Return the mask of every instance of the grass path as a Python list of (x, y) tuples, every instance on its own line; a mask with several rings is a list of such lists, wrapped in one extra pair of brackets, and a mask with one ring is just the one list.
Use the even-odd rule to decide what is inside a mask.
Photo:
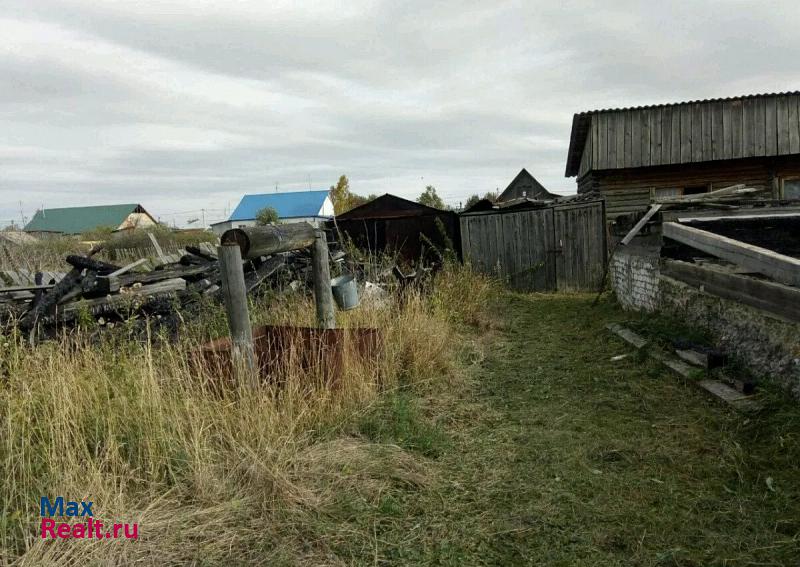
[(738, 415), (648, 361), (633, 357), (614, 363), (609, 358), (629, 350), (604, 330), (607, 321), (631, 318), (608, 303), (592, 308), (589, 296), (525, 296), (508, 294), (499, 300), (496, 311), (503, 322), (487, 342), (486, 355), (470, 387), (457, 387), (425, 397), (402, 393), (360, 423), (360, 433), (379, 441), (396, 443), (426, 458), (435, 481), (425, 488), (398, 486), (371, 506), (342, 505), (328, 520), (336, 555), (348, 563), (394, 565), (800, 565), (800, 411), (778, 401), (760, 416), (748, 418)]

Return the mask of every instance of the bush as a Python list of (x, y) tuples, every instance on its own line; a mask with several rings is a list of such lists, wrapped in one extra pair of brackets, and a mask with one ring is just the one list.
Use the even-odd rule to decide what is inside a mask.
[(279, 222), (279, 215), (276, 209), (272, 207), (265, 207), (256, 212), (256, 221), (257, 225), (263, 226)]

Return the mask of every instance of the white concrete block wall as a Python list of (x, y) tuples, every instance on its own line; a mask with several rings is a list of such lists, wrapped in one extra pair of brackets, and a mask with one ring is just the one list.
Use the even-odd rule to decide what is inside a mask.
[(658, 250), (646, 249), (634, 249), (618, 248), (612, 259), (609, 271), (611, 285), (620, 304), (626, 309), (642, 310), (652, 312), (658, 310), (660, 301), (659, 286), (660, 271), (659, 266), (660, 260)]

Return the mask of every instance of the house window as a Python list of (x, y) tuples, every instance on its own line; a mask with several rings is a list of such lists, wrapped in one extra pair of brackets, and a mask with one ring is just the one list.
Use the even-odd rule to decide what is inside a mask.
[(689, 186), (685, 187), (683, 191), (683, 195), (693, 195), (700, 194), (708, 192), (708, 185), (700, 185), (698, 186)]
[(682, 193), (682, 189), (678, 188), (655, 188), (653, 196), (655, 200), (667, 199), (676, 197), (680, 197)]
[(795, 178), (782, 179), (782, 198), (787, 199), (800, 199), (800, 176)]

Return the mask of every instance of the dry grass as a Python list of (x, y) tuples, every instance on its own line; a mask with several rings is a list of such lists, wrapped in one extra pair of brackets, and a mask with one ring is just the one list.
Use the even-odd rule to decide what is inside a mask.
[[(439, 380), (454, 372), (459, 321), (474, 319), (491, 285), (464, 268), (446, 269), (432, 294), (409, 293), (405, 300), (371, 304), (340, 316), (344, 327), (368, 326), (383, 329), (385, 347), (371, 364), (345, 356), (345, 378), (335, 391), (324, 387), (320, 378), (289, 364), (282, 367), (279, 387), (266, 383), (258, 387), (230, 386), (220, 392), (208, 388), (218, 377), (198, 374), (187, 355), (201, 340), (225, 327), (220, 310), (212, 310), (177, 343), (162, 340), (132, 341), (120, 336), (92, 345), (81, 332), (30, 350), (18, 336), (1, 336), (0, 435), (0, 563), (35, 565), (84, 563), (107, 564), (218, 564), (235, 560), (237, 564), (342, 564), (334, 541), (314, 528), (320, 515), (347, 495), (376, 502), (393, 486), (423, 485), (430, 482), (423, 459), (396, 446), (377, 443), (344, 433), (340, 425), (398, 387)], [(43, 495), (93, 501), (97, 519), (113, 522), (139, 522), (138, 542), (101, 540), (46, 541), (38, 538), (38, 502)], [(254, 307), (254, 324), (311, 324), (314, 307), (308, 298), (289, 297), (268, 299)]]

